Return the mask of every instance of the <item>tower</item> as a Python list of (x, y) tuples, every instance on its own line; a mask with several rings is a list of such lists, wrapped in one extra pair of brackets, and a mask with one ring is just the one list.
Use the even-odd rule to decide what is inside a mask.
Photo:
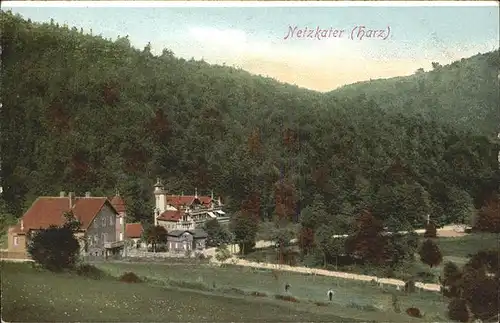
[(158, 223), (157, 222), (157, 216), (158, 216), (165, 211), (166, 207), (166, 196), (163, 185), (162, 184), (159, 177), (158, 179), (157, 177), (157, 181), (154, 187), (155, 202), (154, 219), (154, 223), (155, 227)]

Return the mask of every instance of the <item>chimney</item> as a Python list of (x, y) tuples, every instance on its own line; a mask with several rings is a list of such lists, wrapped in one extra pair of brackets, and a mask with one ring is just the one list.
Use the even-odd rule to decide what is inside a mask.
[(219, 206), (222, 205), (221, 199), (220, 195), (218, 198), (218, 202)]
[(60, 197), (65, 197), (65, 191), (61, 191), (60, 193)]
[(211, 200), (213, 200), (214, 199), (213, 190), (211, 190)]
[(71, 210), (74, 206), (74, 192), (70, 192), (68, 193), (69, 203), (69, 207)]
[(198, 192), (196, 187), (195, 190), (195, 198), (198, 198)]
[(20, 222), (20, 228), (22, 232), (24, 230), (24, 226), (22, 218)]
[(90, 192), (86, 192), (85, 195), (86, 199), (87, 198), (91, 197), (91, 193)]

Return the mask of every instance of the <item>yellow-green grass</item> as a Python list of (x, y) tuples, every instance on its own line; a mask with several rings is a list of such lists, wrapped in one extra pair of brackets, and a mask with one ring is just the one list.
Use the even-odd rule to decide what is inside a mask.
[(344, 318), (322, 311), (313, 304), (305, 304), (298, 310), (292, 304), (267, 298), (247, 296), (225, 296), (197, 291), (174, 289), (144, 283), (132, 284), (120, 282), (112, 277), (97, 281), (67, 273), (59, 274), (33, 269), (27, 264), (2, 263), (2, 319), (9, 322), (69, 322), (73, 321), (88, 322), (233, 322), (303, 322), (307, 321), (324, 322), (348, 322), (357, 321), (352, 318)]
[[(167, 283), (171, 281), (183, 281), (189, 283), (196, 283), (210, 288), (223, 289), (235, 288), (250, 293), (256, 291), (264, 293), (268, 295), (283, 294), (285, 283), (291, 284), (290, 295), (300, 300), (305, 300), (309, 302), (327, 302), (327, 290), (332, 288), (336, 293), (332, 303), (328, 308), (335, 314), (363, 320), (392, 321), (408, 321), (409, 316), (394, 313), (392, 305), (392, 293), (397, 294), (402, 311), (410, 307), (417, 307), (426, 314), (426, 318), (436, 321), (441, 321), (445, 319), (446, 303), (438, 293), (430, 292), (421, 292), (408, 295), (392, 286), (387, 286), (384, 290), (370, 283), (322, 276), (311, 276), (288, 272), (280, 272), (276, 275), (270, 271), (253, 269), (239, 266), (213, 267), (206, 265), (191, 265), (180, 266), (173, 264), (114, 263), (97, 263), (98, 267), (115, 276), (131, 271), (140, 276)], [(367, 313), (366, 311), (352, 312), (352, 308), (375, 308), (376, 312)]]

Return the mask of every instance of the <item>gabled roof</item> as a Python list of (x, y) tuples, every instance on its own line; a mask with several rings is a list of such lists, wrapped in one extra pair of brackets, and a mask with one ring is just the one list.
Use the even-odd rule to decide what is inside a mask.
[(117, 214), (115, 209), (106, 197), (75, 197), (73, 208), (70, 209), (70, 202), (69, 197), (38, 197), (21, 219), (23, 222), (23, 231), (26, 232), (32, 229), (43, 229), (47, 228), (51, 225), (62, 226), (65, 222), (64, 213), (72, 211), (74, 216), (82, 223), (81, 229), (86, 230), (92, 222), (95, 217), (102, 208), (106, 204)]
[(111, 203), (118, 213), (126, 212), (126, 206), (124, 201), (120, 195), (116, 195), (110, 199)]
[(169, 211), (165, 211), (157, 217), (158, 220), (169, 221), (179, 221), (182, 217), (184, 213), (185, 212), (177, 211), (173, 211), (167, 210)]
[(205, 238), (209, 235), (203, 230), (199, 229), (196, 229), (192, 230), (174, 230), (167, 233), (168, 236), (178, 237), (187, 232), (194, 236), (194, 238)]
[(144, 230), (143, 231), (143, 227), (141, 223), (127, 223), (126, 226), (126, 233), (125, 233), (127, 238), (139, 238), (141, 237)]
[(207, 196), (199, 196), (197, 197), (193, 195), (194, 196), (186, 195), (167, 195), (166, 198), (167, 203), (172, 205), (175, 206), (186, 205), (188, 206), (192, 204), (197, 199), (203, 204), (209, 205), (212, 201), (211, 197)]

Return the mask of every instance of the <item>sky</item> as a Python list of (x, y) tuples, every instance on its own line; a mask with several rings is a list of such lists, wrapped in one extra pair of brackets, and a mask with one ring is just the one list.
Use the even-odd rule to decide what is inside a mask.
[(456, 60), (497, 49), (499, 41), (499, 5), (468, 7), (437, 7), (433, 6), (401, 7), (176, 7), (44, 7), (42, 3), (36, 7), (15, 7), (4, 1), (3, 10), (10, 10), (34, 21), (47, 22), (52, 18), (55, 22), (84, 29), (111, 39), (128, 35), (133, 46), (141, 49), (150, 41), (153, 53), (160, 54), (164, 48), (171, 50), (176, 57), (203, 59), (208, 63), (223, 64), (239, 67), (252, 73), (269, 76), (284, 82), (319, 91), (329, 91), (343, 85), (373, 79), (410, 75), (419, 68), (430, 69), (432, 61), (447, 64)]

